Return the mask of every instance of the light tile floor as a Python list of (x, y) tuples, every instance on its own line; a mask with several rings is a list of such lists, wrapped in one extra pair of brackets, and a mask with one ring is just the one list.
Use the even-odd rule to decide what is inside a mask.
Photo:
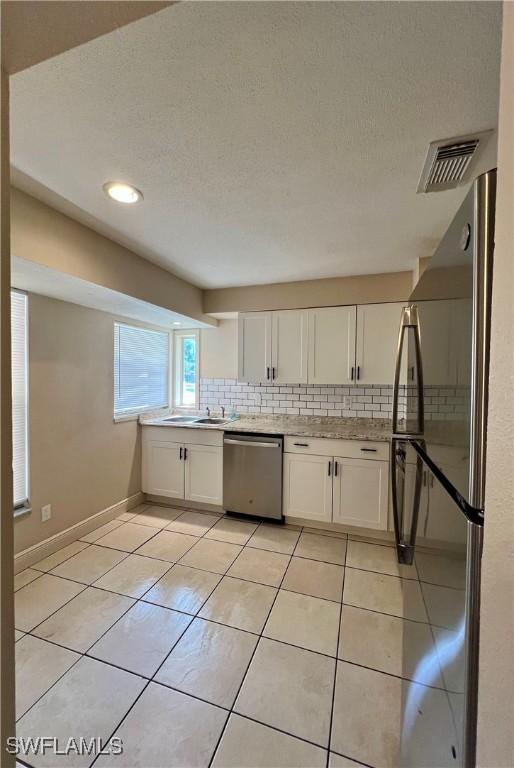
[[(441, 612), (441, 639), (454, 628), (451, 595), (455, 579), (450, 571), (446, 582), (420, 586), (415, 568), (399, 570), (392, 546), (343, 534), (236, 520), (209, 513), (145, 505), (108, 523), (16, 576), (16, 652), (18, 735), (33, 736), (122, 738), (123, 755), (32, 755), (20, 760), (26, 766), (125, 766), (129, 768), (340, 768), (363, 765), (375, 768), (393, 768), (397, 765), (401, 700), (407, 685), (443, 686), (438, 669), (420, 671), (402, 659), (402, 636), (406, 631), (420, 647), (429, 650), (433, 644), (425, 609)], [(422, 565), (428, 574), (433, 567), (427, 558)]]

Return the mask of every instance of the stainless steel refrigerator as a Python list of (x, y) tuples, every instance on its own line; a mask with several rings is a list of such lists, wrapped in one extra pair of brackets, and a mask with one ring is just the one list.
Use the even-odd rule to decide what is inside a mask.
[(404, 589), (404, 616), (409, 617), (409, 601), (422, 599), (423, 620), (430, 634), (421, 635), (411, 621), (404, 621), (402, 676), (412, 682), (404, 682), (402, 696), (400, 765), (406, 768), (444, 768), (454, 766), (469, 768), (475, 765), (478, 670), (480, 571), (484, 509), (488, 366), (496, 172), (491, 171), (477, 178), (412, 294), (408, 306), (402, 311), (395, 376), (391, 457), (391, 488), (397, 552), (403, 576), (417, 583)]

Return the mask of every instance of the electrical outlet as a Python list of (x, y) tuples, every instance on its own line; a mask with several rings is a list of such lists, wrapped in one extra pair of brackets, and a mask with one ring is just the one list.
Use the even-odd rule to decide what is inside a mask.
[(344, 396), (343, 397), (343, 407), (346, 411), (347, 410), (351, 409), (352, 405), (352, 398), (350, 395), (346, 395)]
[(43, 522), (48, 521), (51, 517), (52, 513), (50, 504), (46, 504), (48, 505), (44, 505), (41, 509), (41, 521)]

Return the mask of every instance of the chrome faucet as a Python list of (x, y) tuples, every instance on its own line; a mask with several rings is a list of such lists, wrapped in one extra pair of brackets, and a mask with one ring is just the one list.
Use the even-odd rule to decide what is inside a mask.
[(206, 408), (207, 417), (210, 418), (210, 408), (208, 405)]
[(221, 415), (224, 420), (225, 417), (225, 407), (223, 406), (221, 406)]

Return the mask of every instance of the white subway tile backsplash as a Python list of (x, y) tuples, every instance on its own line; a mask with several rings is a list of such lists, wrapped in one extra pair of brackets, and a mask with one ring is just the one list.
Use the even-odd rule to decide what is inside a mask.
[[(200, 383), (200, 409), (208, 406), (213, 410), (222, 406), (228, 409), (233, 405), (239, 413), (260, 414), (280, 414), (310, 416), (357, 417), (391, 419), (393, 389), (391, 385), (378, 384), (359, 387), (354, 386), (264, 385), (249, 385), (238, 383), (233, 379), (202, 379)], [(428, 385), (425, 389), (425, 419), (443, 420), (450, 419), (466, 412), (469, 394), (464, 387), (444, 388)], [(401, 413), (416, 407), (416, 396), (410, 386), (401, 388), (398, 402)]]

